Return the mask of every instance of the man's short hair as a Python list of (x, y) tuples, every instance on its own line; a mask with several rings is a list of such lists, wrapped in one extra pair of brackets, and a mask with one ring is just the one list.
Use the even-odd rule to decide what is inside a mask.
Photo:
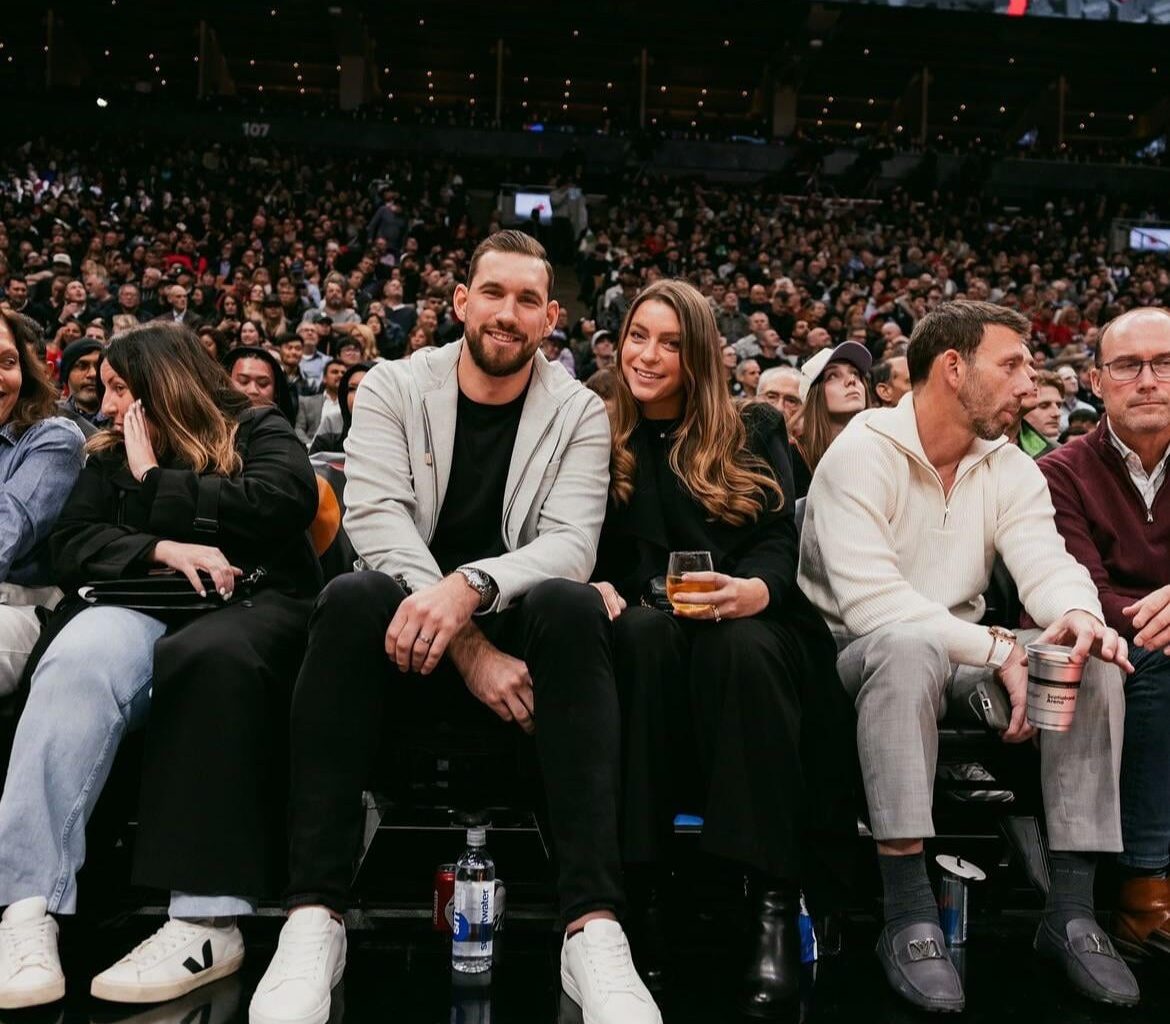
[(489, 252), (524, 255), (538, 259), (542, 262), (548, 278), (548, 295), (551, 299), (554, 283), (554, 269), (543, 246), (531, 236), (521, 231), (508, 229), (495, 232), (484, 239), (474, 250), (468, 267), (467, 286), (470, 287), (482, 256)]
[(1055, 388), (1063, 397), (1064, 391), (1064, 384), (1060, 377), (1056, 372), (1045, 369), (1042, 369), (1036, 372), (1035, 379), (1035, 387), (1038, 392), (1040, 388), (1046, 387)]
[(911, 385), (916, 385), (925, 381), (936, 358), (948, 350), (954, 349), (968, 362), (972, 361), (988, 326), (1005, 326), (1025, 339), (1030, 333), (1031, 325), (1027, 318), (1014, 310), (988, 302), (971, 300), (957, 300), (945, 304), (926, 314), (914, 328), (906, 354)]
[(799, 382), (801, 374), (797, 368), (786, 365), (769, 368), (761, 373), (758, 383), (758, 391), (762, 393), (774, 381), (778, 381), (787, 378), (791, 378)]
[(1070, 412), (1068, 418), (1068, 423), (1070, 426), (1075, 423), (1082, 422), (1090, 423), (1096, 425), (1099, 421), (1100, 415), (1096, 410), (1083, 408), (1077, 408)]
[(279, 334), (275, 340), (275, 344), (280, 347), (286, 344), (295, 342), (303, 344), (303, 339), (296, 333), (292, 331), (287, 331)]
[(884, 359), (872, 365), (870, 373), (870, 378), (871, 386), (875, 393), (878, 386), (882, 384), (889, 384), (893, 370), (890, 359)]

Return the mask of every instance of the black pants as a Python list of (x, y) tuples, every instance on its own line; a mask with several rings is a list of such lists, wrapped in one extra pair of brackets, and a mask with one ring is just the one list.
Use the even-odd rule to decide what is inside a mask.
[(241, 603), (195, 618), (156, 643), (150, 719), (146, 734), (133, 874), (135, 884), (198, 894), (258, 897), (279, 891), (283, 876), (284, 818), (287, 772), (287, 717), (292, 688), (302, 658), (310, 601), (262, 590), (246, 605)]
[[(654, 609), (630, 606), (614, 623), (614, 662), (623, 715), (624, 798), (622, 816), (623, 857), (628, 864), (653, 863), (665, 857), (674, 815), (687, 809), (704, 817), (703, 849), (771, 876), (796, 881), (802, 877), (802, 850), (810, 827), (807, 747), (823, 745), (842, 751), (827, 770), (846, 790), (831, 797), (839, 827), (847, 834), (852, 827), (849, 789), (851, 759), (841, 737), (852, 738), (842, 718), (833, 723), (815, 694), (837, 683), (832, 672), (833, 644), (826, 631), (760, 617), (714, 622), (684, 620)], [(817, 786), (829, 782), (820, 771)]]
[[(385, 631), (405, 593), (382, 572), (359, 572), (334, 579), (320, 596), (311, 621), (307, 654), (294, 692), (291, 729), (290, 876), (286, 907), (320, 904), (341, 913), (347, 909), (351, 878), (362, 835), (362, 792), (373, 773), (385, 720), (410, 721), (466, 701), (462, 717), (479, 715), (486, 729), (499, 719), (468, 691), (447, 657), (430, 677), (400, 673), (384, 652)], [(559, 873), (560, 910), (566, 922), (594, 909), (620, 912), (623, 904), (617, 831), (620, 715), (611, 662), (611, 630), (600, 596), (593, 587), (556, 579), (537, 586), (515, 608), (476, 621), (499, 649), (526, 662), (533, 683), (536, 739)]]

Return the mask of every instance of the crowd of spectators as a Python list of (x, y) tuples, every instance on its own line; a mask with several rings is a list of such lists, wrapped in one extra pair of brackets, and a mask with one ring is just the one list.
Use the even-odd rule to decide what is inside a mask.
[[(129, 325), (160, 317), (194, 327), (209, 352), (231, 362), (237, 383), (258, 403), (275, 403), (295, 425), (303, 442), (319, 451), (343, 437), (337, 388), (348, 369), (452, 341), (462, 333), (449, 301), (476, 241), (499, 223), (472, 224), (464, 170), (440, 161), (429, 165), (218, 146), (161, 156), (145, 145), (69, 151), (29, 142), (0, 171), (0, 300), (42, 325), (44, 359), (62, 392), (62, 409), (88, 433), (101, 425), (96, 364), (101, 345)], [(783, 194), (761, 185), (724, 186), (650, 176), (633, 172), (591, 213), (592, 223), (576, 240), (581, 317), (564, 309), (543, 351), (581, 381), (613, 366), (615, 339), (626, 311), (641, 289), (661, 278), (686, 278), (708, 298), (717, 316), (729, 389), (738, 399), (764, 398), (763, 376), (850, 341), (866, 346), (873, 360), (866, 384), (867, 404), (895, 404), (907, 388), (903, 352), (915, 324), (941, 302), (956, 298), (986, 299), (1022, 312), (1032, 324), (1031, 353), (1035, 368), (1060, 375), (1059, 430), (1052, 415), (1052, 379), (1018, 428), (1017, 441), (1036, 456), (1092, 426), (1098, 406), (1087, 381), (1102, 324), (1129, 308), (1165, 302), (1170, 275), (1157, 255), (1110, 251), (1107, 228), (1113, 216), (1156, 216), (1096, 197), (1015, 207), (974, 194), (936, 192), (919, 200), (897, 189), (881, 202)], [(792, 374), (782, 406), (794, 444), (800, 493), (807, 487), (800, 467), (816, 464), (804, 446), (799, 377)], [(227, 355), (235, 348), (255, 350), (248, 359)], [(491, 170), (475, 168), (483, 184)]]
[[(1096, 424), (1103, 402), (1093, 367), (1121, 384), (1163, 378), (1167, 358), (1130, 353), (1101, 367), (1099, 348), (1106, 323), (1140, 307), (1164, 307), (1170, 299), (1170, 272), (1158, 256), (1110, 251), (1109, 220), (1126, 210), (1112, 208), (1105, 199), (1053, 202), (1015, 209), (977, 195), (935, 194), (920, 200), (898, 190), (882, 201), (853, 201), (778, 194), (761, 185), (734, 188), (635, 176), (612, 194), (577, 240), (578, 314), (549, 305), (554, 275), (539, 244), (521, 232), (503, 232), (493, 215), (473, 224), (464, 172), (447, 163), (381, 165), (369, 158), (310, 158), (289, 153), (208, 149), (162, 157), (133, 146), (99, 171), (94, 163), (111, 152), (68, 153), (30, 144), (17, 151), (0, 184), (0, 306), (11, 338), (0, 339), (0, 396), (9, 435), (63, 448), (62, 470), (82, 481), (56, 530), (57, 563), (74, 566), (58, 583), (72, 590), (101, 571), (126, 577), (149, 547), (153, 560), (202, 585), (204, 571), (223, 597), (262, 568), (253, 555), (276, 542), (287, 559), (288, 601), (265, 638), (289, 656), (284, 629), (299, 634), (318, 582), (305, 528), (322, 507), (306, 452), (349, 452), (349, 507), (345, 522), (369, 567), (386, 571), (358, 574), (331, 590), (334, 611), (314, 617), (310, 655), (332, 664), (337, 648), (360, 650), (367, 661), (332, 670), (349, 685), (384, 692), (371, 666), (384, 664), (383, 636), (407, 615), (419, 615), (398, 655), (401, 670), (423, 671), (416, 644), (431, 645), (446, 625), (431, 623), (427, 594), (454, 581), (468, 622), (473, 611), (508, 609), (495, 577), (468, 564), (462, 547), (483, 541), (486, 563), (505, 575), (512, 546), (536, 545), (551, 522), (576, 530), (575, 504), (599, 521), (610, 520), (610, 537), (626, 544), (609, 550), (608, 576), (636, 564), (639, 578), (628, 586), (594, 582), (613, 622), (641, 595), (650, 570), (681, 545), (641, 535), (649, 518), (683, 525), (691, 549), (726, 547), (723, 565), (742, 560), (741, 571), (714, 574), (717, 588), (687, 599), (715, 621), (742, 619), (750, 644), (731, 643), (739, 633), (726, 627), (710, 650), (678, 630), (668, 638), (678, 659), (691, 659), (695, 690), (735, 653), (754, 652), (751, 667), (726, 673), (736, 686), (774, 674), (798, 681), (833, 670), (843, 638), (868, 648), (875, 634), (846, 636), (830, 607), (844, 587), (812, 541), (800, 555), (803, 591), (794, 585), (798, 541), (787, 497), (831, 493), (815, 504), (821, 521), (846, 514), (829, 499), (850, 487), (879, 489), (907, 483), (893, 470), (868, 476), (855, 470), (866, 463), (865, 444), (895, 466), (919, 440), (913, 403), (903, 400), (912, 383), (927, 395), (922, 407), (968, 445), (968, 436), (990, 442), (1005, 432), (1025, 454), (1037, 459)], [(506, 533), (506, 521), (493, 526), (510, 473), (507, 457), (526, 417), (533, 419), (523, 359), (499, 373), (502, 356), (484, 342), (483, 331), (505, 352), (509, 341), (499, 325), (524, 320), (525, 339), (540, 345), (534, 402), (550, 401), (549, 417), (572, 418), (574, 401), (582, 408), (573, 429), (583, 431), (592, 465), (578, 474), (562, 470), (577, 452), (551, 457), (544, 481), (563, 492), (564, 515), (524, 514), (520, 543)], [(584, 702), (597, 712), (614, 695), (595, 656), (610, 634), (591, 590), (562, 587), (568, 578), (559, 562), (553, 569), (528, 572), (543, 582), (508, 596), (541, 595), (523, 606), (544, 646), (522, 652), (542, 690), (567, 677), (551, 625), (589, 621), (595, 633), (572, 663), (605, 698)], [(233, 917), (251, 912), (262, 884), (247, 872), (210, 884), (200, 872), (214, 858), (197, 856), (192, 845), (181, 857), (155, 851), (155, 858), (184, 863), (181, 881), (172, 885), (171, 919), (203, 935), (221, 916), (234, 921), (216, 938), (232, 956), (243, 955)], [(1046, 544), (1051, 564), (1067, 575), (1066, 590), (1084, 592), (1072, 613), (1046, 614), (1049, 639), (1073, 635), (1087, 646), (1091, 628), (1074, 615), (1100, 622), (1091, 610), (1096, 604), (1087, 576), (1060, 545), (1042, 501), (1040, 472), (1013, 447), (984, 472), (998, 474)], [(887, 920), (884, 942), (935, 941), (919, 846), (920, 875), (893, 865), (899, 855), (880, 848)], [(973, 366), (984, 340), (1008, 371), (996, 386), (1009, 397), (1031, 390), (1026, 399), (1006, 401), (992, 412), (1020, 405), (1017, 421), (984, 437), (975, 415), (995, 395), (965, 393), (939, 369), (966, 345)], [(930, 604), (930, 614), (949, 624), (949, 661), (1019, 674), (1021, 663), (1015, 636), (1000, 662), (995, 631), (986, 665), (970, 652), (985, 643), (984, 629), (965, 619), (980, 599), (974, 591), (947, 605)], [(544, 713), (545, 766), (581, 768), (585, 761), (564, 755), (583, 736), (592, 744), (608, 736), (606, 770), (619, 762), (611, 718), (589, 725), (575, 712), (556, 719)], [(781, 670), (765, 658), (775, 641), (752, 632), (773, 600), (773, 589), (788, 601), (807, 594), (807, 623), (774, 622), (775, 630), (791, 630), (809, 649)], [(1084, 865), (1066, 844), (1055, 848), (1060, 875), (1044, 914), (1053, 929), (1092, 917), (1083, 912)], [(794, 868), (723, 851), (760, 874), (757, 915), (763, 927), (774, 917), (795, 918)], [(230, 536), (234, 524), (213, 519), (225, 550), (192, 541), (185, 524), (209, 522), (201, 512), (206, 482), (223, 476), (224, 500), (237, 501), (251, 533)], [(293, 907), (329, 906), (315, 926), (334, 963), (344, 962), (344, 936), (337, 918), (344, 911), (345, 894), (323, 901), (311, 895), (320, 887), (306, 883)], [(109, 694), (128, 728), (144, 709), (140, 694), (121, 694), (125, 680), (147, 680), (147, 671), (136, 660), (119, 670), (107, 665)], [(187, 625), (187, 641), (170, 647), (182, 679), (196, 679), (213, 644), (193, 640), (199, 631)], [(489, 275), (487, 291), (468, 298), (478, 242), (490, 235), (487, 254), (508, 270), (506, 285)], [(404, 536), (428, 518), (418, 496), (434, 507), (438, 540), (420, 533), (409, 551), (380, 551), (377, 544), (398, 531)], [(437, 389), (445, 387), (460, 421), (435, 419), (402, 388)], [(898, 430), (879, 442), (846, 425), (873, 405), (897, 406), (882, 422)], [(503, 380), (509, 381), (506, 401), (479, 402), (460, 391), (465, 349), (478, 367), (485, 395), (495, 398)], [(204, 838), (257, 819), (261, 795), (241, 793), (226, 825), (216, 821), (203, 827)], [(566, 919), (592, 925), (593, 894), (565, 885)], [(362, 626), (378, 643), (337, 644), (329, 622), (360, 623), (359, 612), (374, 616)], [(1099, 982), (1094, 999), (1137, 1001), (1129, 973)], [(421, 463), (392, 429), (417, 413), (426, 441)], [(585, 934), (621, 954), (621, 973), (634, 977), (624, 937), (607, 925)], [(761, 762), (729, 789), (739, 793), (800, 768), (794, 763), (779, 771)], [(418, 555), (435, 581), (411, 595), (410, 580), (390, 572)], [(24, 720), (45, 725), (41, 758), (55, 739), (50, 687), (41, 689), (42, 708)], [(328, 719), (299, 708), (302, 746), (330, 759), (343, 753), (302, 739)], [(156, 621), (143, 633), (141, 617), (117, 624), (136, 628), (137, 655), (147, 659), (164, 626)], [(328, 834), (339, 848), (347, 844), (345, 830), (314, 829), (309, 800), (302, 809), (302, 844), (311, 848), (313, 835)], [(38, 603), (55, 581), (43, 574), (5, 583)], [(879, 843), (929, 833), (929, 800), (907, 833), (887, 824)], [(458, 467), (445, 501), (440, 495), (435, 460), (451, 450)], [(565, 488), (601, 479), (608, 459), (613, 485), (608, 508), (604, 491), (575, 495)], [(161, 532), (160, 507), (182, 504), (183, 527), (172, 536)], [(967, 546), (971, 568), (964, 580), (986, 575), (989, 548)], [(324, 856), (345, 888), (350, 867), (348, 847)], [(643, 1020), (653, 1021), (657, 1012), (640, 983), (628, 983)], [(280, 987), (286, 949), (261, 985), (261, 1003)], [(501, 665), (521, 695), (533, 690), (500, 647)], [(25, 815), (9, 796), (7, 826), (16, 834), (27, 828)], [(127, 988), (120, 962), (100, 977), (124, 997)], [(1008, 556), (1024, 571), (1025, 536), (1017, 528)], [(80, 657), (89, 651), (73, 632), (52, 642)], [(58, 673), (63, 688), (81, 672), (64, 671), (51, 656), (41, 678)], [(530, 725), (531, 704), (522, 702), (500, 718)], [(336, 799), (337, 807), (361, 787), (356, 754), (353, 775)], [(301, 767), (300, 788), (308, 792), (327, 772)], [(918, 1001), (929, 1008), (962, 1008), (962, 990), (934, 1003)], [(1013, 738), (1025, 738), (1018, 693), (1014, 694)], [(964, 524), (986, 511), (967, 490)], [(609, 423), (596, 399), (572, 385), (565, 375), (583, 381), (604, 400)], [(857, 557), (868, 558), (852, 528), (824, 532), (858, 544)], [(874, 754), (869, 765), (887, 784), (898, 779)], [(867, 667), (841, 681), (863, 688), (874, 673)], [(181, 456), (182, 466), (156, 460), (155, 444)], [(174, 414), (148, 428), (144, 406)], [(1100, 656), (1128, 671), (1124, 647)], [(315, 662), (301, 673), (321, 686), (325, 670)], [(263, 483), (269, 498), (242, 483), (240, 471)], [(323, 710), (336, 705), (331, 684), (318, 694)], [(569, 772), (561, 779), (559, 795), (581, 788)], [(97, 756), (103, 755), (97, 726), (85, 738)], [(149, 883), (161, 887), (146, 857), (138, 863)], [(46, 525), (62, 510), (44, 505), (38, 512)], [(56, 791), (29, 804), (57, 808)], [(609, 895), (600, 905), (610, 917), (621, 899)], [(451, 444), (432, 444), (432, 426), (440, 427)], [(217, 897), (197, 900), (191, 894), (214, 884)], [(40, 620), (29, 612), (20, 624), (35, 634)], [(653, 619), (638, 627), (659, 632), (670, 619)], [(621, 620), (627, 627), (646, 618), (637, 608)], [(597, 800), (610, 822), (612, 791)], [(329, 736), (347, 736), (356, 723), (342, 722)], [(641, 505), (622, 513), (641, 482)], [(780, 996), (756, 978), (764, 1002)], [(247, 774), (227, 759), (224, 778)], [(1070, 958), (1056, 937), (1049, 955)], [(84, 462), (80, 433), (90, 436), (89, 460)], [(961, 532), (963, 541), (983, 535), (983, 526)], [(1118, 843), (1105, 835), (1098, 849), (1110, 853)], [(468, 660), (465, 681), (479, 671), (480, 661)], [(655, 650), (656, 641), (632, 643), (631, 650)], [(241, 675), (248, 675), (247, 652), (238, 652)], [(550, 492), (533, 490), (528, 496), (536, 506)], [(663, 794), (654, 794), (655, 815), (667, 805)], [(297, 942), (295, 927), (282, 940), (282, 949)], [(237, 715), (250, 722), (258, 710), (248, 706)], [(359, 385), (358, 428), (350, 435)], [(472, 480), (476, 474), (494, 481), (492, 490)], [(1033, 565), (1026, 589), (1044, 575)], [(921, 731), (925, 738), (938, 716), (930, 714)], [(570, 427), (552, 433), (568, 446)], [(748, 745), (755, 753), (778, 745), (756, 742)], [(801, 812), (794, 802), (784, 817), (795, 821)], [(53, 828), (45, 827), (46, 845), (58, 842)], [(968, 451), (964, 446), (952, 461), (951, 473)], [(915, 494), (925, 507), (939, 496)], [(592, 830), (590, 822), (577, 822), (578, 835)], [(595, 443), (609, 430), (613, 447)], [(253, 745), (244, 742), (232, 755), (243, 756)], [(656, 488), (647, 484), (647, 474), (662, 476)], [(155, 673), (165, 671), (161, 644)], [(24, 480), (20, 486), (37, 493), (36, 481)], [(790, 694), (778, 703), (812, 700)], [(43, 919), (46, 907), (41, 898), (34, 915)], [(928, 591), (935, 583), (925, 577), (916, 583)], [(413, 487), (408, 498), (384, 498)], [(274, 661), (258, 647), (260, 665)], [(580, 557), (598, 554), (590, 541)], [(899, 957), (891, 944), (887, 959), (893, 965)], [(779, 495), (774, 507), (758, 495)], [(573, 578), (589, 574), (574, 562)], [(728, 395), (736, 400), (743, 422), (734, 413)], [(56, 400), (59, 417), (44, 415)], [(877, 784), (866, 776), (872, 803)], [(841, 709), (823, 709), (826, 722)], [(774, 563), (757, 556), (773, 549)], [(225, 631), (233, 619), (216, 619)], [(183, 810), (182, 797), (167, 806)], [(35, 415), (35, 432), (24, 422)]]

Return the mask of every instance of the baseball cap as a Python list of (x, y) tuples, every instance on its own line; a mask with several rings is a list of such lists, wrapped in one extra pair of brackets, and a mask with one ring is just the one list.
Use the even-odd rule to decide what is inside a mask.
[(57, 253), (53, 255), (51, 262), (53, 266), (58, 266), (70, 269), (72, 268), (72, 261), (70, 256), (65, 253)]
[(591, 340), (591, 346), (596, 347), (598, 343), (607, 340), (615, 344), (613, 332), (603, 329), (595, 332)]
[(823, 349), (806, 361), (801, 368), (801, 378), (799, 384), (799, 394), (802, 402), (806, 400), (809, 390), (820, 378), (829, 364), (835, 362), (848, 362), (857, 368), (862, 375), (867, 374), (872, 366), (872, 356), (868, 349), (860, 343), (847, 341), (838, 345), (832, 349)]

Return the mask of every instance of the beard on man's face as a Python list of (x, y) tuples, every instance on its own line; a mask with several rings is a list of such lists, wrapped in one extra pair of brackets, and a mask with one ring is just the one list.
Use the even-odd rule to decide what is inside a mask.
[[(469, 322), (465, 328), (465, 338), (473, 360), (479, 369), (490, 376), (501, 378), (510, 376), (520, 371), (530, 362), (542, 339), (526, 337), (519, 331), (504, 331), (518, 340), (512, 345), (502, 346), (484, 338), (484, 333), (489, 329), (488, 325), (473, 325)], [(502, 328), (491, 327), (490, 329), (502, 331)]]
[[(991, 441), (999, 439), (1005, 432), (1009, 424), (1001, 414), (1006, 411), (1006, 407), (994, 405), (994, 397), (984, 385), (980, 374), (972, 369), (960, 388), (958, 394), (959, 401), (969, 418), (971, 427), (976, 436), (982, 440)], [(1020, 403), (1016, 401), (1012, 420), (1020, 413)]]

